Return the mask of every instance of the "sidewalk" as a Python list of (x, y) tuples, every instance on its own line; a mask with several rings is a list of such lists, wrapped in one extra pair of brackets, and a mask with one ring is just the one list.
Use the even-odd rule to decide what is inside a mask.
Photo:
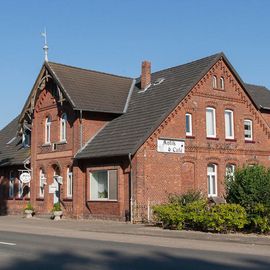
[(99, 233), (104, 235), (109, 234), (121, 235), (146, 236), (178, 239), (211, 241), (220, 242), (249, 244), (270, 246), (270, 236), (250, 234), (246, 235), (242, 234), (218, 234), (198, 232), (188, 231), (172, 231), (148, 225), (140, 224), (133, 224), (121, 222), (97, 220), (81, 220), (65, 219), (58, 221), (54, 221), (47, 218), (43, 218), (35, 217), (31, 219), (27, 219), (20, 216), (0, 216), (0, 232), (5, 231), (32, 234), (66, 236), (64, 237), (73, 236), (84, 238), (89, 233)]

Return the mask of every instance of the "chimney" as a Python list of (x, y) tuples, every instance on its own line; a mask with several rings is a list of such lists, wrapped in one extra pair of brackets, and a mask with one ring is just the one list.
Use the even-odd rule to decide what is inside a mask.
[(141, 89), (145, 89), (151, 82), (151, 62), (147, 61), (143, 61), (142, 63), (141, 76)]

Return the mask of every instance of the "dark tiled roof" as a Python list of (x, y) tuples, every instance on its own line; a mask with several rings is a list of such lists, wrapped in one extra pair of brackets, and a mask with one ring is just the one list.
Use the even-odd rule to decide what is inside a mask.
[(115, 75), (89, 70), (73, 67), (50, 62), (45, 64), (49, 70), (53, 73), (53, 75), (62, 86), (74, 107), (74, 109), (90, 111), (95, 111), (113, 113), (123, 113), (127, 99), (132, 83), (132, 79)]
[(88, 158), (126, 155), (129, 153), (134, 154), (137, 150), (165, 118), (186, 95), (201, 78), (212, 66), (219, 58), (224, 56), (222, 52), (190, 63), (160, 71), (152, 74), (152, 83), (159, 78), (165, 78), (164, 82), (158, 85), (153, 85), (144, 92), (140, 92), (140, 88), (135, 88), (132, 95), (127, 113), (120, 116), (112, 121), (107, 125), (87, 144), (85, 148), (76, 155), (76, 158)]
[(246, 89), (255, 103), (258, 109), (259, 108), (265, 108), (269, 109), (270, 107), (270, 90), (263, 86), (261, 86), (250, 84), (245, 84), (246, 88)]
[[(0, 131), (0, 166), (3, 167), (3, 166), (16, 165), (23, 164), (23, 161), (27, 159), (30, 155), (30, 148), (26, 148), (22, 147), (21, 138), (20, 139), (17, 135), (18, 125), (19, 116), (13, 120), (5, 127)], [(7, 143), (10, 142), (9, 144)]]

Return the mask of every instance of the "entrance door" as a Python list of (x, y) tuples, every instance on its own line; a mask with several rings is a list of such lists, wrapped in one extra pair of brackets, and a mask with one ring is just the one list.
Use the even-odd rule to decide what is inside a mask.
[[(54, 199), (54, 204), (59, 202), (59, 194), (60, 196), (59, 191), (59, 184), (54, 177), (54, 187), (55, 185)], [(56, 173), (54, 171), (54, 175), (55, 177)]]

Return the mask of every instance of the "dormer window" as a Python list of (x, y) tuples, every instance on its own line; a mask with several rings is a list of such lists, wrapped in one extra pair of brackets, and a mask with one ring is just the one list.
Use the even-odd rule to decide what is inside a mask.
[(60, 141), (62, 142), (66, 142), (66, 135), (67, 131), (66, 133), (67, 123), (67, 116), (65, 112), (64, 114), (62, 114), (60, 121)]
[(212, 79), (212, 86), (213, 88), (217, 88), (217, 77), (214, 75)]
[(29, 130), (25, 130), (22, 135), (22, 143), (24, 147), (30, 147), (31, 143), (31, 135)]
[(51, 118), (49, 115), (46, 119), (45, 124), (45, 144), (50, 144), (51, 142)]
[(224, 90), (225, 86), (224, 85), (224, 79), (222, 76), (220, 79), (220, 89), (223, 90)]

